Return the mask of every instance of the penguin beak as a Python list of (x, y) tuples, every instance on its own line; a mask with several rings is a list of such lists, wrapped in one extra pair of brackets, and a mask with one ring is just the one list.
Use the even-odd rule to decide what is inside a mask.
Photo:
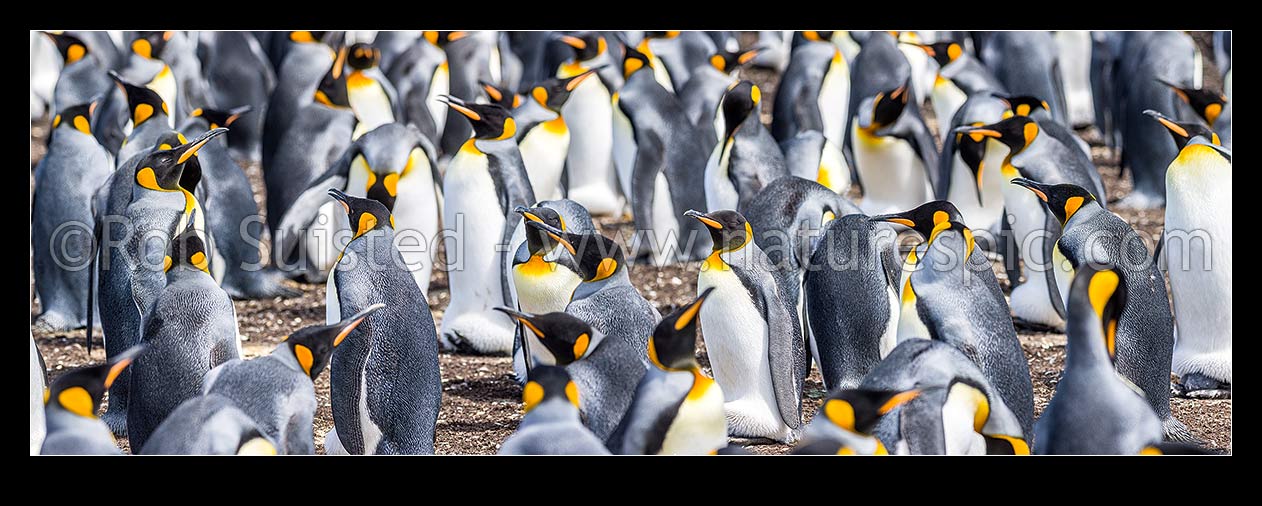
[(356, 328), (370, 315), (374, 312), (382, 308), (386, 307), (386, 303), (376, 303), (364, 309), (358, 313), (346, 319), (339, 323), (338, 332), (333, 341), (333, 346), (336, 347)]
[(1045, 190), (1046, 186), (1026, 178), (1019, 177), (1012, 180), (1011, 183), (1028, 189), (1041, 199), (1045, 204), (1049, 199)]
[(122, 372), (128, 366), (148, 348), (147, 344), (142, 343), (132, 347), (117, 355), (109, 361), (109, 367), (103, 383), (107, 390)]
[(464, 101), (456, 97), (448, 95), (440, 95), (438, 100), (473, 121), (479, 121), (483, 118), (479, 113), (467, 107)]
[(962, 126), (953, 130), (952, 133), (974, 134), (998, 139), (1002, 138), (1002, 133), (991, 128), (984, 127)]
[(562, 245), (569, 251), (571, 255), (577, 255), (577, 252), (571, 241), (564, 238), (567, 233), (549, 225), (541, 221), (535, 221), (531, 220), (526, 222), (527, 226), (533, 227), (543, 231), (548, 234), (548, 236)]
[(515, 209), (515, 211), (522, 215), (526, 219), (533, 222), (538, 222), (543, 223), (542, 219), (532, 212), (527, 207), (519, 205)]
[(703, 213), (693, 210), (688, 210), (683, 215), (694, 218), (706, 225), (708, 227), (713, 229), (720, 230), (724, 228), (722, 224)]
[(330, 188), (327, 193), (336, 200), (341, 203), (345, 210), (349, 214), (350, 212), (350, 208), (348, 200), (348, 196), (340, 190), (334, 188)]
[(763, 47), (755, 47), (740, 54), (737, 58), (737, 64), (742, 65), (746, 64), (751, 61), (766, 49)]
[(673, 328), (677, 331), (681, 331), (695, 320), (695, 319), (708, 296), (714, 291), (715, 287), (710, 287), (700, 294), (697, 299), (693, 302), (681, 313), (674, 323)]
[(182, 164), (197, 153), (202, 147), (212, 139), (227, 132), (228, 128), (217, 128), (206, 132), (192, 141), (176, 148), (178, 155), (177, 163)]
[(1185, 138), (1189, 137), (1187, 130), (1159, 112), (1151, 109), (1143, 110), (1143, 113), (1157, 121), (1170, 131), (1173, 133)]
[(531, 314), (517, 311), (507, 307), (495, 307), (494, 309), (503, 313), (531, 330), (534, 334), (540, 338), (545, 338), (545, 335), (542, 331), (532, 320), (536, 316)]
[(503, 100), (503, 94), (493, 85), (485, 81), (479, 80), (479, 83), (487, 94), (489, 98), (496, 102)]
[(587, 46), (586, 42), (580, 38), (568, 35), (560, 35), (557, 39), (575, 49), (582, 50), (586, 48)]
[[(590, 69), (570, 79), (565, 85), (566, 90), (572, 92), (586, 79), (596, 72), (600, 67)], [(604, 68), (604, 65), (600, 66)]]
[(236, 121), (239, 117), (252, 111), (254, 106), (247, 104), (234, 109), (229, 110), (229, 115), (225, 122), (226, 126), (231, 124)]
[(893, 223), (914, 229), (916, 225), (914, 221), (909, 219), (905, 213), (894, 213), (892, 214), (879, 215), (870, 217), (870, 221), (876, 221)]

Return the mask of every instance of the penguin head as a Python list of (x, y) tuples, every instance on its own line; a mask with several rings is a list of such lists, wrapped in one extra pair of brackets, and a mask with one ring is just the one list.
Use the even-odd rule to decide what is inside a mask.
[(629, 46), (624, 46), (623, 72), (624, 78), (628, 79), (636, 72), (645, 68), (652, 69), (652, 61), (651, 52), (649, 52), (646, 38), (637, 49)]
[(834, 32), (832, 31), (801, 31), (801, 36), (808, 41), (819, 42), (826, 42), (832, 39)]
[(544, 402), (555, 399), (562, 399), (570, 403), (577, 409), (579, 405), (579, 394), (577, 386), (572, 380), (570, 374), (562, 367), (542, 365), (536, 367), (530, 371), (530, 379), (525, 386), (523, 392), (524, 411), (528, 413)]
[(926, 251), (942, 233), (949, 231), (953, 231), (961, 235), (964, 241), (963, 261), (967, 261), (974, 250), (975, 242), (975, 237), (971, 230), (961, 221), (952, 220), (950, 221), (938, 223), (929, 234), (925, 243)]
[(157, 92), (147, 87), (133, 84), (125, 80), (115, 71), (110, 70), (109, 74), (124, 92), (130, 109), (133, 126), (138, 126), (159, 114), (166, 116), (170, 114), (168, 106)]
[(730, 75), (743, 66), (751, 61), (765, 49), (761, 47), (757, 47), (741, 52), (730, 52), (721, 48), (709, 57), (709, 63), (715, 68)]
[(150, 190), (169, 192), (184, 190), (191, 192), (200, 178), (200, 167), (195, 158), (198, 151), (214, 138), (227, 132), (225, 127), (210, 130), (187, 142), (165, 149), (161, 146), (169, 146), (169, 142), (182, 140), (183, 136), (177, 132), (165, 134), (158, 141), (158, 149), (145, 155), (138, 165), (133, 181), (139, 186)]
[(259, 432), (255, 427), (242, 434), (237, 450), (236, 455), (261, 456), (273, 456), (278, 454), (275, 444), (263, 434)]
[(424, 39), (435, 46), (443, 48), (448, 44), (467, 37), (470, 33), (465, 31), (424, 31), (422, 37)]
[(998, 93), (992, 92), (991, 95), (1005, 103), (1009, 110), (1004, 113), (1003, 117), (1006, 118), (1013, 116), (1034, 116), (1037, 111), (1045, 111), (1043, 112), (1050, 115), (1050, 106), (1046, 101), (1034, 96), (1029, 95), (1015, 96), (1008, 96)]
[(314, 94), (315, 101), (331, 108), (350, 108), (347, 86), (347, 79), (345, 66), (349, 52), (347, 47), (341, 47), (337, 52), (334, 62), (322, 78)]
[(80, 133), (91, 135), (91, 130), (90, 126), (92, 117), (98, 104), (99, 103), (94, 100), (88, 103), (72, 105), (65, 108), (57, 113), (52, 120), (52, 128), (55, 129), (64, 127), (79, 131)]
[(925, 53), (936, 61), (940, 68), (946, 66), (960, 57), (964, 52), (963, 48), (958, 42), (948, 41), (944, 41), (931, 44), (912, 44), (923, 50)]
[(70, 413), (87, 418), (95, 418), (104, 394), (123, 371), (127, 367), (146, 349), (147, 345), (142, 343), (132, 347), (116, 355), (103, 364), (82, 367), (68, 372), (58, 377), (45, 392), (45, 405), (58, 407)]
[(625, 261), (621, 248), (617, 242), (596, 232), (577, 234), (566, 232), (540, 221), (527, 221), (526, 225), (545, 232), (551, 239), (558, 242), (575, 258), (584, 281), (595, 282), (609, 278), (622, 269)]
[(1216, 133), (1198, 122), (1179, 122), (1167, 117), (1152, 109), (1148, 109), (1142, 112), (1152, 118), (1166, 128), (1174, 140), (1177, 149), (1182, 150), (1192, 138), (1201, 137), (1213, 144), (1221, 146), (1221, 141)]
[[(1120, 316), (1126, 305), (1128, 298), (1128, 294), (1120, 272), (1112, 266), (1102, 266), (1088, 261), (1078, 268), (1071, 284), (1066, 310), (1068, 318), (1067, 333), (1070, 337), (1071, 347), (1067, 352), (1077, 353), (1071, 348), (1080, 342), (1089, 346), (1091, 351), (1083, 351), (1087, 355), (1096, 355), (1102, 348), (1111, 362), (1116, 358), (1116, 335)], [(1082, 341), (1073, 339), (1075, 335), (1092, 337)]]
[(353, 238), (357, 238), (370, 231), (382, 228), (386, 226), (393, 228), (394, 224), (393, 216), (384, 204), (374, 199), (356, 197), (348, 195), (340, 190), (332, 188), (327, 193), (341, 204), (346, 212), (349, 220), (355, 230)]
[(160, 59), (167, 44), (174, 37), (175, 31), (143, 31), (137, 33), (137, 38), (131, 42), (131, 46), (132, 52), (146, 59)]
[(735, 251), (742, 248), (754, 239), (752, 228), (746, 218), (738, 212), (730, 210), (721, 210), (709, 213), (703, 213), (693, 210), (687, 210), (684, 215), (696, 219), (706, 226), (712, 238), (714, 251), (719, 252)]
[(89, 54), (89, 50), (86, 44), (82, 40), (75, 36), (61, 32), (42, 32), (51, 39), (62, 56), (64, 65), (68, 65), (76, 62), (82, 59)]
[(970, 379), (956, 377), (947, 388), (947, 398), (966, 402), (973, 407), (973, 431), (983, 436), (986, 444), (986, 455), (1030, 455), (1030, 448), (1024, 438), (1018, 422), (1013, 414), (1002, 404), (992, 404), (983, 387)]
[(253, 107), (248, 104), (229, 110), (206, 108), (197, 108), (190, 113), (190, 117), (204, 120), (209, 128), (213, 129), (230, 126), (243, 115), (252, 111)]
[(594, 74), (600, 67), (589, 69), (582, 73), (565, 79), (551, 78), (546, 80), (532, 88), (530, 92), (532, 98), (542, 106), (559, 114), (561, 109), (568, 100), (572, 92), (585, 80)]
[(827, 398), (819, 410), (828, 422), (842, 429), (859, 434), (870, 435), (881, 417), (900, 406), (916, 398), (922, 392), (918, 389), (904, 391), (865, 389), (854, 388), (836, 391)]
[(1225, 106), (1228, 98), (1219, 92), (1208, 89), (1199, 89), (1180, 86), (1160, 79), (1156, 80), (1170, 87), (1180, 99), (1191, 106), (1209, 125), (1213, 125)]
[(387, 306), (385, 303), (376, 303), (355, 314), (337, 323), (329, 325), (314, 325), (303, 328), (286, 337), (281, 347), (288, 349), (305, 373), (314, 381), (328, 364), (336, 347), (372, 313)]
[[(527, 221), (538, 221), (565, 232), (566, 226), (563, 217), (555, 210), (549, 207), (539, 206), (532, 208), (528, 208), (524, 206), (517, 206), (514, 211), (518, 213)], [(528, 249), (531, 255), (543, 255), (560, 243), (551, 239), (546, 231), (532, 227), (526, 227), (526, 233)]]
[(725, 138), (731, 138), (736, 130), (751, 113), (757, 111), (761, 100), (761, 90), (749, 80), (742, 80), (728, 88), (722, 99), (722, 105), (726, 129)]
[(648, 357), (653, 364), (660, 369), (669, 371), (692, 370), (698, 368), (695, 356), (696, 336), (696, 324), (699, 318), (699, 312), (706, 299), (713, 292), (714, 286), (703, 291), (694, 301), (678, 309), (660, 321), (649, 340), (648, 349)]
[(513, 92), (506, 87), (500, 87), (485, 81), (480, 80), (478, 81), (490, 102), (499, 105), (504, 108), (510, 110), (520, 106), (522, 99), (521, 95)]
[(910, 93), (909, 79), (900, 86), (891, 90), (879, 92), (872, 98), (863, 100), (860, 104), (858, 114), (859, 128), (870, 134), (875, 135), (877, 131), (896, 122), (908, 104)]
[(929, 238), (940, 224), (952, 221), (962, 222), (963, 218), (957, 208), (950, 202), (946, 200), (934, 200), (921, 205), (911, 210), (899, 213), (872, 216), (870, 220), (887, 222), (905, 226), (915, 231), (924, 238)]
[(356, 70), (367, 70), (377, 67), (381, 58), (381, 52), (379, 48), (367, 43), (357, 43), (352, 45), (348, 49), (348, 54), (346, 64)]
[(192, 210), (185, 229), (170, 240), (168, 252), (164, 260), (164, 272), (169, 272), (173, 269), (180, 266), (190, 266), (209, 274), (209, 258), (204, 238), (195, 227), (195, 220), (196, 210)]
[[(585, 321), (567, 313), (559, 312), (537, 315), (517, 311), (504, 307), (495, 307), (519, 323), (547, 349), (554, 359), (553, 365), (564, 366), (585, 357), (593, 351), (598, 341), (596, 333)], [(533, 370), (530, 375), (534, 379)]]
[(1096, 198), (1087, 190), (1074, 184), (1059, 184), (1053, 185), (1040, 183), (1026, 178), (1019, 177), (1012, 180), (1011, 183), (1025, 188), (1032, 192), (1041, 200), (1048, 210), (1054, 214), (1063, 226), (1085, 205), (1092, 202), (1096, 202)]
[(577, 61), (589, 61), (605, 53), (608, 49), (606, 40), (600, 33), (587, 31), (589, 32), (579, 32), (572, 35), (560, 35), (555, 38), (573, 49)]
[(474, 139), (485, 140), (503, 140), (512, 138), (516, 133), (516, 123), (508, 109), (496, 104), (479, 104), (469, 103), (456, 97), (448, 95), (440, 95), (439, 100), (458, 112), (466, 118), (474, 128)]
[(1039, 126), (1034, 120), (1027, 116), (1014, 115), (994, 124), (979, 126), (964, 126), (958, 127), (952, 132), (994, 138), (1008, 147), (1014, 154), (1019, 152), (1031, 143), (1039, 134)]
[(325, 31), (290, 31), (288, 34), (288, 38), (291, 42), (300, 43), (320, 43), (329, 32)]

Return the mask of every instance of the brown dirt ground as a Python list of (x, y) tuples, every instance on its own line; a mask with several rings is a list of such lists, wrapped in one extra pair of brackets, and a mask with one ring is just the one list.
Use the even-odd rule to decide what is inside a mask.
[[(438, 454), (493, 454), (515, 429), (521, 417), (520, 389), (513, 379), (511, 364), (508, 357), (472, 356), (444, 353), (439, 356), (444, 396), (436, 429)], [(323, 324), (325, 286), (293, 283), (303, 294), (294, 299), (234, 300), (246, 359), (268, 353), (288, 334), (306, 325)], [(644, 265), (634, 265), (630, 274), (636, 287), (665, 314), (694, 299), (699, 263), (694, 262), (660, 268)], [(1018, 327), (1018, 333), (1029, 362), (1034, 386), (1036, 415), (1041, 413), (1053, 393), (1063, 367), (1065, 335)], [(1199, 400), (1172, 398), (1172, 411), (1211, 448), (1231, 452), (1231, 400)], [(53, 379), (69, 369), (105, 360), (99, 329), (90, 360), (84, 348), (84, 330), (58, 333), (35, 332), (34, 337)], [(1111, 204), (1130, 193), (1130, 180), (1118, 178), (1117, 156), (1111, 150), (1093, 143), (1092, 157), (1102, 173)], [(332, 427), (327, 371), (315, 383), (320, 404), (315, 423), (317, 453), (323, 453), (323, 437)], [(1164, 219), (1163, 211), (1113, 210), (1150, 238), (1158, 238)], [(762, 117), (768, 125), (778, 77), (772, 72), (760, 69), (745, 70), (745, 77), (758, 84), (764, 95)], [(438, 326), (449, 297), (446, 273), (435, 271), (427, 298)], [(825, 394), (818, 370), (813, 368), (804, 388), (804, 419), (812, 419)], [(43, 155), (48, 119), (32, 123), (31, 152), (32, 169)], [(598, 220), (604, 234), (629, 233), (632, 225), (628, 219), (603, 218)], [(265, 209), (261, 170), (257, 164), (245, 165), (261, 209)], [(786, 445), (758, 445), (747, 448), (757, 454), (784, 454), (791, 449)], [(39, 305), (34, 296), (34, 271), (30, 271), (31, 319), (39, 315)], [(1210, 85), (1219, 79), (1211, 58), (1206, 58), (1205, 79)], [(698, 357), (706, 372), (710, 370), (703, 341), (699, 340)], [(1005, 293), (1011, 288), (998, 262), (995, 270)], [(1208, 36), (1198, 33), (1193, 37), (1208, 56)], [(922, 107), (928, 121), (933, 123), (932, 108)], [(1093, 132), (1081, 132), (1089, 142), (1098, 138)], [(118, 442), (120, 447), (130, 452), (125, 438)], [(859, 200), (858, 191), (851, 191), (850, 198)]]

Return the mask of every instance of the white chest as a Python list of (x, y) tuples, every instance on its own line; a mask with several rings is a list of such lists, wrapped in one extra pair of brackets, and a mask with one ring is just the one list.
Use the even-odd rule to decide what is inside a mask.
[(689, 397), (683, 402), (666, 434), (659, 453), (665, 455), (701, 455), (725, 446), (727, 442), (727, 427), (724, 412), (724, 396), (718, 384), (710, 384), (701, 395), (695, 398)]
[(619, 182), (623, 191), (624, 195), (632, 196), (631, 187), (631, 182), (637, 150), (637, 145), (635, 141), (633, 128), (630, 120), (616, 105), (613, 109), (613, 160)]
[(823, 132), (826, 139), (836, 145), (842, 145), (844, 133), (844, 122), (848, 115), (848, 104), (850, 89), (850, 82), (849, 69), (844, 59), (838, 57), (830, 65), (829, 72), (825, 75), (818, 100), (818, 105), (823, 123)]
[(768, 327), (741, 281), (730, 268), (711, 268), (708, 262), (698, 276), (698, 291), (702, 292), (711, 287), (716, 288), (701, 310), (702, 335), (708, 351), (715, 379), (723, 388), (724, 394), (729, 401), (771, 393), (763, 399), (774, 401), (774, 395), (771, 391), (768, 352)]
[(858, 128), (856, 121), (853, 134), (854, 158), (865, 192), (861, 207), (868, 214), (877, 214), (909, 210), (928, 200), (930, 193), (923, 164), (910, 144), (902, 139), (870, 135)]
[(705, 174), (705, 188), (707, 211), (710, 212), (727, 209), (735, 209), (739, 200), (738, 192), (728, 176), (731, 151), (733, 140), (729, 139), (724, 142), (715, 146), (707, 163)]

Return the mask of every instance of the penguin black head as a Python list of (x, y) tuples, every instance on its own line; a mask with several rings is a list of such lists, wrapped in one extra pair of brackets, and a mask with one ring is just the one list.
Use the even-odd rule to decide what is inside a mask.
[[(217, 128), (206, 132), (190, 141), (167, 149), (159, 149), (148, 154), (141, 161), (135, 174), (134, 182), (138, 185), (149, 190), (170, 192), (183, 190), (191, 192), (200, 178), (200, 165), (191, 166), (189, 162), (195, 160), (196, 153), (212, 139), (227, 132), (227, 128)], [(168, 134), (159, 139), (159, 148), (174, 140), (182, 139), (184, 137), (176, 132), (174, 138)], [(185, 175), (191, 168), (196, 174)]]
[(709, 61), (711, 65), (718, 70), (726, 73), (731, 74), (744, 65), (750, 62), (760, 53), (765, 49), (761, 47), (756, 47), (742, 52), (730, 52), (720, 48), (716, 53), (710, 56)]
[(109, 74), (125, 93), (131, 113), (133, 125), (138, 126), (158, 114), (165, 116), (170, 114), (168, 106), (157, 92), (144, 86), (138, 86), (127, 81), (114, 71), (110, 69)]
[(52, 123), (52, 128), (56, 129), (60, 127), (70, 128), (91, 136), (91, 130), (90, 126), (92, 117), (98, 104), (95, 100), (89, 103), (72, 105), (65, 108), (54, 116)]
[(709, 213), (703, 213), (693, 210), (687, 210), (684, 215), (698, 220), (708, 228), (713, 241), (713, 251), (718, 252), (734, 251), (743, 247), (753, 240), (753, 233), (752, 228), (746, 218), (738, 212), (730, 210), (722, 210)]
[(544, 401), (556, 398), (565, 399), (577, 408), (579, 407), (579, 392), (569, 373), (562, 367), (542, 365), (536, 367), (530, 371), (530, 379), (525, 386), (523, 392), (524, 411), (528, 413)]
[(839, 390), (830, 395), (820, 410), (828, 421), (845, 430), (859, 434), (870, 435), (876, 424), (882, 416), (917, 397), (922, 392), (918, 389), (904, 391), (857, 389)]
[(1170, 87), (1180, 99), (1189, 104), (1209, 125), (1213, 125), (1225, 106), (1228, 98), (1221, 93), (1207, 89), (1186, 88), (1157, 78), (1160, 82)]
[(147, 59), (160, 59), (167, 44), (172, 38), (175, 32), (171, 31), (144, 31), (138, 33), (137, 38), (131, 43), (131, 48), (134, 53)]
[(801, 31), (800, 33), (803, 38), (809, 41), (818, 42), (822, 41), (825, 42), (830, 41), (835, 31)]
[(193, 267), (209, 274), (209, 259), (206, 248), (206, 244), (200, 233), (195, 228), (195, 219), (196, 210), (191, 212), (184, 231), (173, 237), (170, 243), (168, 253), (164, 260), (164, 272), (168, 272), (178, 266), (185, 265)]
[[(542, 206), (531, 208), (523, 206), (518, 206), (514, 209), (527, 221), (538, 221), (565, 232), (566, 228), (564, 220), (556, 210)], [(552, 241), (547, 232), (541, 229), (526, 226), (526, 233), (528, 249), (531, 255), (543, 255), (560, 241)]]
[(971, 230), (965, 224), (960, 221), (952, 220), (938, 223), (929, 234), (925, 243), (926, 247), (930, 246), (939, 235), (944, 232), (949, 230), (953, 230), (961, 234), (964, 239), (964, 252), (963, 260), (967, 261), (969, 257), (974, 250), (975, 241), (975, 237)]
[(339, 190), (330, 188), (328, 194), (342, 204), (348, 216), (349, 221), (356, 228), (353, 238), (357, 238), (372, 230), (378, 229), (388, 225), (393, 229), (394, 225), (393, 216), (383, 203), (373, 199), (350, 196)]
[(468, 36), (470, 32), (462, 31), (423, 31), (423, 38), (432, 44), (443, 49), (448, 44), (464, 38)]
[(347, 65), (356, 70), (367, 70), (378, 66), (381, 58), (381, 52), (379, 48), (367, 43), (357, 43), (350, 46), (348, 50)]
[(695, 357), (696, 335), (696, 323), (699, 319), (699, 312), (706, 299), (713, 292), (714, 286), (703, 291), (694, 301), (678, 309), (660, 321), (649, 340), (648, 349), (648, 357), (653, 364), (660, 369), (669, 371), (692, 370), (699, 367)]
[(963, 48), (958, 42), (948, 41), (944, 41), (931, 44), (914, 44), (935, 60), (940, 67), (944, 67), (958, 58), (963, 55)]
[(448, 95), (440, 95), (439, 100), (458, 112), (468, 120), (474, 129), (474, 138), (482, 140), (503, 140), (511, 138), (516, 134), (516, 124), (509, 110), (497, 104), (478, 104), (468, 103), (456, 97)]
[(625, 52), (624, 54), (623, 67), (624, 78), (629, 79), (635, 72), (645, 68), (652, 69), (651, 54), (648, 50), (646, 41), (642, 41), (641, 45), (637, 48), (633, 48), (629, 46), (624, 46)]
[(1154, 119), (1167, 129), (1174, 141), (1177, 149), (1182, 150), (1192, 138), (1201, 137), (1216, 145), (1221, 145), (1220, 139), (1216, 133), (1198, 122), (1179, 122), (1167, 117), (1152, 109), (1142, 111), (1146, 115)]
[(513, 92), (506, 87), (499, 87), (493, 84), (479, 80), (479, 83), (491, 103), (499, 105), (506, 109), (511, 110), (521, 105), (522, 99), (521, 95)]
[[(1071, 285), (1066, 309), (1070, 327), (1066, 333), (1094, 335), (1097, 329), (1102, 331), (1104, 350), (1111, 361), (1116, 359), (1116, 334), (1120, 316), (1127, 302), (1128, 294), (1120, 272), (1111, 266), (1101, 266), (1088, 261), (1078, 268)], [(1071, 349), (1068, 353), (1076, 353)]]
[(64, 33), (46, 32), (42, 32), (46, 35), (53, 41), (63, 58), (64, 65), (68, 65), (77, 62), (89, 54), (88, 47), (82, 40), (75, 36)]
[(199, 108), (194, 110), (190, 113), (190, 117), (204, 119), (210, 129), (230, 126), (243, 115), (252, 111), (253, 107), (248, 104), (227, 111), (218, 109), (204, 108)]
[(335, 60), (320, 82), (314, 94), (314, 99), (318, 102), (331, 108), (350, 108), (347, 86), (346, 71), (345, 66), (348, 56), (348, 51), (347, 47), (341, 47), (337, 52)]
[(104, 394), (125, 368), (129, 366), (148, 346), (142, 343), (132, 347), (116, 355), (103, 364), (82, 367), (65, 373), (54, 380), (45, 394), (45, 406), (55, 405), (73, 414), (88, 418), (95, 418)]
[(722, 100), (722, 106), (726, 130), (725, 138), (730, 138), (749, 114), (757, 109), (761, 100), (761, 90), (749, 80), (742, 80), (729, 88), (725, 93)]
[(893, 223), (905, 226), (917, 232), (924, 238), (930, 237), (937, 226), (950, 221), (963, 221), (962, 215), (952, 203), (946, 200), (936, 200), (921, 205), (906, 212), (872, 216), (871, 221), (880, 221)]
[(607, 40), (597, 32), (580, 32), (573, 35), (561, 35), (555, 38), (574, 49), (575, 55), (577, 61), (587, 61), (597, 57), (607, 51)]
[(314, 381), (328, 364), (336, 347), (373, 312), (385, 307), (386, 303), (375, 303), (356, 314), (337, 323), (329, 325), (314, 325), (303, 328), (286, 337), (282, 347), (287, 347), (307, 375)]
[(873, 100), (871, 116), (865, 126), (862, 122), (866, 118), (861, 118), (860, 127), (869, 133), (874, 133), (883, 128), (896, 122), (906, 107), (909, 101), (910, 91), (909, 80), (898, 87), (893, 89), (877, 93)]
[(1050, 212), (1054, 214), (1063, 226), (1084, 205), (1089, 202), (1095, 202), (1096, 198), (1088, 190), (1073, 184), (1058, 184), (1054, 185), (1044, 184), (1025, 178), (1018, 178), (1012, 179), (1011, 183), (1026, 188), (1036, 195), (1044, 204)]
[[(495, 309), (504, 313), (520, 323), (542, 343), (555, 358), (557, 366), (565, 366), (586, 356), (592, 349), (594, 331), (589, 325), (578, 318), (567, 313), (559, 312), (537, 315), (517, 311), (504, 307), (496, 307)], [(529, 376), (534, 380), (534, 374), (532, 370)]]
[(613, 240), (594, 232), (583, 234), (577, 234), (566, 232), (539, 221), (527, 221), (526, 225), (545, 232), (551, 239), (560, 243), (574, 257), (577, 262), (583, 278), (585, 282), (594, 282), (606, 279), (618, 272), (625, 262), (621, 247)]
[(1005, 112), (1004, 118), (1014, 116), (1032, 116), (1036, 111), (1041, 110), (1050, 113), (1050, 106), (1046, 101), (1034, 96), (1029, 95), (1015, 96), (1011, 97), (997, 93), (992, 92), (991, 95), (1001, 100), (1008, 106), (1009, 110)]
[(1038, 124), (1032, 119), (1027, 116), (1016, 115), (993, 124), (980, 126), (965, 126), (957, 127), (953, 132), (971, 135), (975, 134), (996, 139), (1007, 146), (1014, 153), (1021, 151), (1038, 136), (1039, 130)]
[(288, 37), (290, 41), (297, 43), (320, 43), (329, 32), (325, 31), (290, 31)]
[(572, 92), (585, 80), (594, 74), (600, 67), (586, 70), (582, 73), (565, 79), (555, 78), (548, 79), (533, 87), (530, 92), (531, 96), (542, 106), (559, 114), (561, 109), (568, 100)]

